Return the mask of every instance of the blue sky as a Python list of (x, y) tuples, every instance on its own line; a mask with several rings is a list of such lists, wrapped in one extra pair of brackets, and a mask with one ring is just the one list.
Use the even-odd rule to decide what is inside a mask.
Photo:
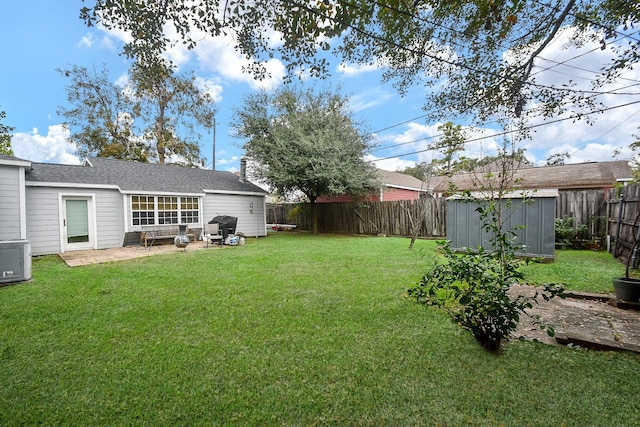
[[(78, 17), (80, 8), (86, 5), (81, 1), (22, 0), (18, 2), (5, 2), (0, 6), (3, 65), (0, 69), (0, 109), (8, 114), (3, 123), (14, 127), (12, 146), (17, 157), (37, 162), (78, 163), (74, 147), (67, 142), (68, 134), (61, 125), (64, 120), (55, 113), (59, 106), (67, 105), (65, 87), (68, 82), (54, 70), (75, 65), (99, 68), (106, 63), (115, 82), (126, 74), (130, 62), (118, 53), (126, 35), (97, 28), (87, 28)], [(426, 88), (416, 86), (404, 97), (399, 96), (391, 85), (380, 81), (380, 71), (374, 67), (362, 68), (336, 63), (331, 67), (332, 75), (328, 82), (333, 86), (341, 86), (343, 94), (351, 96), (351, 106), (355, 116), (371, 131), (384, 130), (374, 134), (381, 147), (374, 151), (372, 159), (381, 168), (391, 170), (413, 165), (417, 161), (430, 161), (439, 154), (425, 150), (438, 134), (437, 127), (440, 123), (424, 122), (422, 107)], [(279, 84), (285, 65), (274, 59), (268, 66), (274, 76), (270, 81), (258, 82), (241, 71), (243, 60), (224, 39), (206, 39), (192, 52), (180, 46), (166, 54), (183, 70), (192, 70), (211, 87), (217, 100), (216, 169), (236, 171), (243, 153), (239, 141), (231, 137), (228, 125), (234, 108), (239, 107), (243, 96), (262, 87), (270, 88)], [(631, 155), (627, 148), (640, 123), (640, 104), (632, 104), (598, 115), (594, 124), (569, 120), (537, 127), (530, 140), (520, 143), (533, 163), (542, 165), (551, 154), (570, 152), (570, 163), (624, 159)], [(584, 89), (610, 54), (589, 43), (580, 49), (562, 50), (560, 41), (548, 47), (542, 54), (546, 61), (539, 62), (537, 83), (555, 85), (571, 80)], [(613, 107), (640, 101), (639, 89), (640, 69), (626, 71), (616, 85), (605, 89), (625, 88), (606, 96), (606, 106)], [(467, 144), (467, 156), (475, 157), (493, 153), (495, 139), (485, 138)], [(201, 143), (202, 154), (211, 162), (212, 133), (203, 133)], [(470, 132), (470, 137), (487, 136), (500, 130), (476, 129)], [(617, 158), (612, 157), (615, 149), (623, 149)]]

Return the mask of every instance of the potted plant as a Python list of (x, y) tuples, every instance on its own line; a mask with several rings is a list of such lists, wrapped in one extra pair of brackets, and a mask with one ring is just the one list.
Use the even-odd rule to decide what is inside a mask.
[(634, 240), (626, 261), (625, 277), (613, 279), (613, 284), (617, 300), (635, 303), (640, 303), (640, 279), (630, 278), (629, 276), (630, 266), (635, 253), (638, 248), (638, 240), (635, 228), (640, 217), (640, 212), (634, 222), (632, 227)]

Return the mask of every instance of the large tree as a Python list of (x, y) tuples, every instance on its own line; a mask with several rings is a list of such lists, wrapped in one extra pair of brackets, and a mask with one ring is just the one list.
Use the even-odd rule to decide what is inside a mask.
[[(192, 48), (204, 34), (215, 36), (224, 34), (232, 36), (237, 48), (248, 58), (256, 62), (248, 69), (259, 77), (265, 76), (264, 62), (278, 53), (294, 76), (302, 68), (316, 75), (327, 73), (327, 63), (317, 51), (330, 49), (345, 62), (361, 64), (379, 63), (385, 72), (384, 79), (394, 82), (401, 93), (416, 84), (434, 85), (425, 105), (435, 118), (472, 117), (482, 122), (492, 115), (512, 120), (535, 114), (549, 116), (569, 111), (581, 116), (599, 109), (598, 88), (616, 78), (620, 72), (633, 66), (640, 57), (640, 39), (629, 35), (632, 27), (640, 21), (640, 9), (634, 0), (465, 0), (451, 1), (429, 0), (314, 0), (310, 1), (290, 0), (206, 0), (195, 2), (188, 0), (159, 1), (155, 0), (120, 1), (92, 0), (93, 5), (82, 9), (81, 16), (89, 26), (100, 23), (107, 28), (117, 28), (128, 32), (132, 39), (123, 47), (126, 54), (144, 63), (153, 63), (176, 40), (167, 34), (177, 34), (177, 38)], [(599, 41), (603, 49), (611, 50), (613, 60), (603, 63), (600, 75), (593, 78), (594, 92), (581, 91), (569, 85), (550, 85), (536, 82), (536, 61), (542, 60), (545, 49), (569, 27), (574, 28), (568, 49), (587, 41)], [(283, 43), (273, 43), (279, 34)]]
[(149, 121), (146, 128), (146, 135), (153, 143), (158, 162), (163, 164), (169, 156), (180, 159), (179, 161), (191, 165), (203, 163), (200, 154), (198, 127), (211, 128), (215, 114), (212, 97), (208, 92), (197, 85), (195, 74), (179, 75), (175, 74), (171, 66), (163, 62), (150, 66), (146, 66), (136, 63), (132, 68), (130, 73), (135, 89), (136, 97), (140, 103), (142, 113)]
[(139, 106), (127, 90), (117, 85), (110, 79), (108, 69), (105, 64), (100, 70), (74, 65), (70, 68), (57, 70), (70, 81), (66, 89), (69, 107), (61, 106), (57, 112), (65, 118), (65, 124), (70, 130), (69, 141), (76, 146), (77, 154), (81, 157), (94, 156), (147, 162), (151, 154), (150, 149), (135, 127), (139, 112)]
[(194, 74), (183, 76), (174, 74), (172, 67), (160, 62), (155, 68), (145, 68), (135, 64), (129, 71), (128, 85), (120, 86), (114, 83), (105, 65), (100, 71), (80, 66), (57, 70), (71, 82), (67, 87), (67, 100), (71, 107), (59, 107), (58, 113), (65, 117), (67, 125), (71, 132), (70, 141), (76, 145), (80, 157), (94, 156), (141, 161), (157, 161), (164, 164), (168, 156), (178, 163), (201, 164), (197, 126), (210, 126), (215, 112), (211, 96), (205, 90), (197, 87)]
[(15, 129), (12, 127), (1, 123), (1, 121), (5, 119), (6, 115), (5, 111), (0, 111), (0, 150), (0, 154), (13, 155), (13, 151), (11, 145), (11, 141), (12, 137), (11, 132)]
[(513, 151), (508, 153), (502, 151), (496, 155), (473, 158), (461, 156), (451, 163), (451, 173), (446, 173), (447, 169), (442, 169), (442, 159), (435, 159), (430, 163), (422, 162), (410, 167), (400, 170), (400, 172), (416, 177), (416, 178), (424, 180), (426, 176), (438, 176), (447, 175), (449, 176), (457, 174), (472, 173), (485, 169), (489, 166), (503, 161), (507, 156), (514, 167), (529, 166), (533, 166), (533, 163), (526, 158), (524, 149), (517, 148), (512, 144)]
[(455, 172), (455, 165), (458, 160), (458, 154), (464, 150), (465, 142), (465, 136), (461, 125), (455, 125), (451, 122), (447, 122), (440, 125), (436, 128), (444, 134), (434, 143), (429, 146), (429, 149), (439, 151), (443, 157), (432, 162), (436, 167), (440, 175), (452, 176)]
[(244, 147), (247, 156), (252, 162), (256, 174), (283, 196), (301, 191), (311, 203), (311, 221), (313, 234), (318, 233), (316, 201), (318, 197), (344, 194), (361, 195), (374, 189), (377, 184), (375, 168), (364, 159), (370, 148), (366, 135), (352, 119), (347, 107), (348, 99), (330, 90), (322, 90), (317, 93), (310, 89), (292, 88), (283, 88), (272, 92), (262, 91), (246, 96), (243, 105), (235, 110), (232, 126), (235, 130), (236, 136), (245, 140)]

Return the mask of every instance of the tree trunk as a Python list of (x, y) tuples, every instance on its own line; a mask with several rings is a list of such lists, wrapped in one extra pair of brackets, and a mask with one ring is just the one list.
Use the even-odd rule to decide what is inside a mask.
[(409, 250), (413, 249), (414, 245), (419, 233), (419, 227), (422, 216), (422, 209), (417, 209), (418, 214), (418, 218), (414, 219), (410, 208), (405, 207), (404, 205), (400, 204), (400, 206), (405, 211), (409, 221), (410, 229), (410, 235), (411, 237), (409, 246)]
[[(167, 96), (161, 95), (158, 100), (158, 115), (156, 123), (156, 148), (158, 156), (158, 162), (161, 164), (165, 164), (166, 156), (165, 133), (165, 114), (166, 106), (168, 102)], [(165, 93), (164, 88), (161, 88)]]
[(313, 235), (315, 235), (319, 234), (318, 227), (318, 216), (316, 198), (314, 197), (310, 198), (311, 214), (311, 231)]
[(165, 150), (163, 138), (163, 130), (162, 125), (158, 121), (156, 128), (156, 149), (158, 157), (158, 162), (161, 164), (165, 164)]

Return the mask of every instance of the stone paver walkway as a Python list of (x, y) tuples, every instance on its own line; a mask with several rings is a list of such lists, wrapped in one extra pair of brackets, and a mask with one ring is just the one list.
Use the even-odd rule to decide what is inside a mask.
[[(615, 296), (584, 293), (568, 293), (566, 298), (555, 298), (548, 302), (542, 302), (530, 310), (531, 314), (538, 315), (545, 322), (555, 327), (555, 338), (549, 337), (547, 333), (532, 323), (530, 317), (522, 316), (517, 336), (546, 343), (552, 345), (566, 345), (570, 344), (582, 347), (612, 350), (626, 350), (640, 353), (640, 311), (632, 309), (624, 309), (615, 306)], [(526, 286), (513, 287), (513, 291), (533, 296), (534, 288)]]

